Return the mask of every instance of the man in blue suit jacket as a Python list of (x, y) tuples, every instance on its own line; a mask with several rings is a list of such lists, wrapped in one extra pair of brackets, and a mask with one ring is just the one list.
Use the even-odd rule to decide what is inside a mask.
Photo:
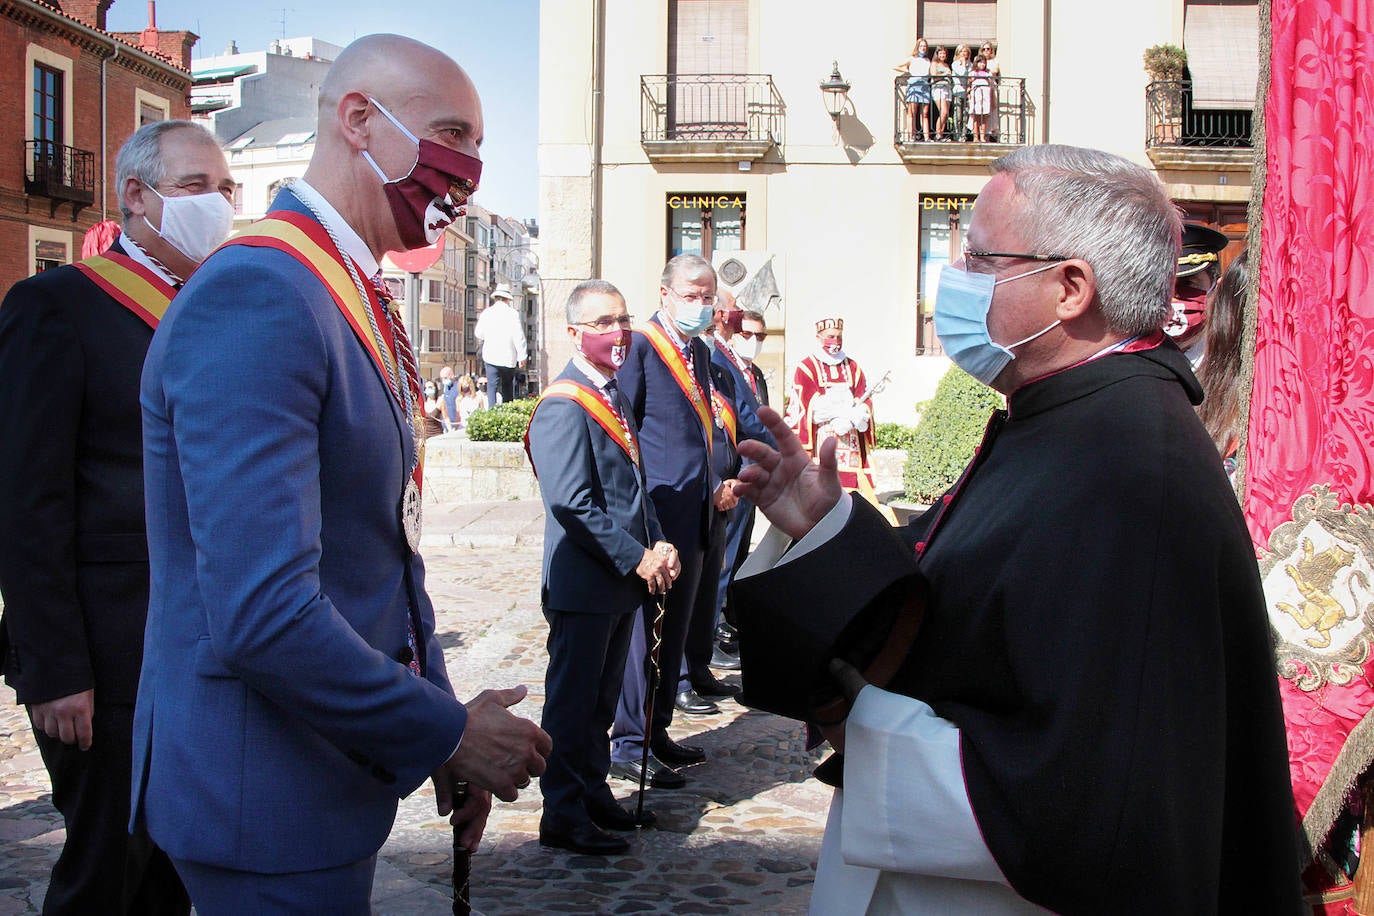
[(591, 279), (574, 288), (567, 305), (568, 332), (577, 351), (557, 382), (547, 389), (531, 419), (526, 441), (546, 509), (543, 569), (543, 610), (550, 627), (543, 726), (555, 743), (540, 785), (544, 800), (540, 843), (594, 855), (626, 852), (629, 843), (600, 829), (631, 830), (637, 823), (618, 803), (606, 783), (610, 763), (609, 736), (636, 614), (649, 594), (666, 594), (677, 570), (675, 549), (665, 541), (645, 485), (637, 440), (614, 380), (628, 348), (630, 320), (623, 297), (611, 283)]
[(688, 626), (702, 577), (702, 564), (713, 507), (722, 511), (735, 503), (730, 486), (712, 469), (710, 443), (714, 425), (709, 400), (711, 388), (709, 348), (698, 336), (711, 325), (717, 281), (710, 263), (696, 255), (678, 255), (667, 263), (660, 283), (660, 309), (644, 329), (635, 332), (626, 362), (617, 373), (617, 381), (630, 406), (631, 420), (639, 436), (650, 495), (666, 538), (680, 552), (681, 572), (665, 602), (660, 660), (663, 676), (653, 700), (651, 721), (645, 722), (646, 681), (644, 663), (652, 617), (647, 611), (632, 641), (613, 732), (612, 775), (638, 780), (644, 740), (650, 741), (649, 784), (659, 788), (680, 788), (687, 780), (672, 766), (704, 760), (703, 750), (677, 744), (668, 736)]
[(476, 90), (460, 67), (433, 48), (395, 36), (368, 36), (341, 53), (321, 86), (316, 150), (304, 179), (275, 201), (278, 246), (261, 227), (209, 257), (168, 311), (150, 348), (143, 377), (145, 476), (152, 589), (134, 736), (134, 817), (172, 857), (200, 914), (294, 911), (367, 914), (376, 852), (388, 836), (398, 801), (433, 775), (441, 815), (449, 813), (457, 780), (472, 783), (467, 803), (455, 814), (469, 848), (479, 840), (492, 792), (508, 801), (543, 768), (548, 736), (504, 708), (523, 698), (523, 688), (484, 692), (465, 708), (451, 693), (424, 583), (424, 567), (403, 527), (401, 502), (414, 480), (414, 373), (407, 370), (408, 344), (367, 283), (384, 251), (416, 247), (472, 190), (482, 127)]

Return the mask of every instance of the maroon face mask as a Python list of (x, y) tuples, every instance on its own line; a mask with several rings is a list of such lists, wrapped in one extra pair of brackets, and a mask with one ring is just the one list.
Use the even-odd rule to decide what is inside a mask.
[(733, 309), (725, 312), (725, 327), (732, 333), (739, 333), (742, 329), (742, 323), (744, 316), (744, 311), (741, 309)]
[(624, 363), (631, 340), (631, 333), (628, 329), (621, 328), (599, 333), (583, 330), (580, 348), (585, 357), (599, 368), (610, 367), (613, 372), (619, 369)]
[(1199, 333), (1206, 319), (1206, 308), (1208, 291), (1193, 286), (1181, 286), (1176, 288), (1172, 302), (1172, 314), (1162, 330), (1182, 346)]
[(463, 206), (478, 187), (482, 164), (480, 160), (426, 139), (418, 139), (379, 103), (372, 101), (376, 108), (418, 147), (417, 160), (407, 175), (397, 179), (389, 179), (365, 149), (362, 154), (380, 177), (403, 245), (409, 250), (434, 244), (446, 227), (464, 215)]

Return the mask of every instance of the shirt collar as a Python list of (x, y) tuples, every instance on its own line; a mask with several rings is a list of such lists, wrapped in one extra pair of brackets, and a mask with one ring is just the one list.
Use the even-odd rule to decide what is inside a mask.
[(575, 366), (598, 388), (604, 390), (610, 380), (579, 353), (574, 353), (572, 360)]
[(170, 285), (176, 286), (183, 281), (169, 273), (163, 266), (156, 262), (126, 233), (122, 233), (120, 237), (120, 246), (126, 255), (139, 264), (147, 268)]
[(314, 211), (324, 226), (331, 231), (346, 255), (352, 258), (358, 266), (365, 279), (373, 277), (381, 267), (364, 241), (325, 198), (302, 178), (292, 183), (290, 189), (301, 201)]

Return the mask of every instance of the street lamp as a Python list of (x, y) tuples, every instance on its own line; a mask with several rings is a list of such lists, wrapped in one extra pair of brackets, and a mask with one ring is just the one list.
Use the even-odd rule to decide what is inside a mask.
[(838, 123), (839, 118), (845, 109), (851, 84), (843, 78), (839, 70), (837, 61), (832, 61), (832, 72), (828, 78), (820, 81), (819, 86), (823, 94), (827, 111), (833, 120)]

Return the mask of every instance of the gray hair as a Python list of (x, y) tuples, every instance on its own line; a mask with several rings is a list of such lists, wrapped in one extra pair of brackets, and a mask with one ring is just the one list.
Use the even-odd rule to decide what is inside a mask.
[(590, 279), (580, 283), (572, 290), (566, 305), (566, 313), (567, 325), (572, 326), (578, 324), (584, 316), (582, 304), (584, 299), (594, 294), (612, 295), (620, 299), (623, 305), (626, 300), (617, 287), (607, 281), (600, 279)]
[(743, 316), (743, 320), (749, 320), (757, 322), (766, 328), (767, 326), (764, 314), (761, 311), (745, 309)]
[(139, 128), (119, 149), (115, 163), (115, 180), (120, 198), (120, 211), (124, 220), (130, 219), (133, 214), (123, 204), (123, 190), (128, 179), (133, 177), (146, 187), (151, 187), (160, 183), (166, 175), (161, 146), (164, 135), (177, 130), (191, 130), (205, 142), (219, 148), (219, 144), (214, 135), (201, 125), (187, 120), (164, 120), (147, 124)]
[(1025, 146), (993, 162), (992, 173), (1007, 173), (1026, 200), (1015, 223), (1029, 251), (1085, 259), (1095, 272), (1099, 307), (1111, 330), (1125, 334), (1147, 334), (1160, 329), (1168, 317), (1181, 242), (1182, 218), (1160, 181), (1147, 169), (1118, 156), (1098, 150), (1059, 145)]
[(714, 283), (716, 277), (715, 272), (709, 261), (695, 254), (678, 254), (668, 261), (661, 277), (661, 286), (671, 288), (678, 279), (692, 280), (701, 279), (709, 275)]

